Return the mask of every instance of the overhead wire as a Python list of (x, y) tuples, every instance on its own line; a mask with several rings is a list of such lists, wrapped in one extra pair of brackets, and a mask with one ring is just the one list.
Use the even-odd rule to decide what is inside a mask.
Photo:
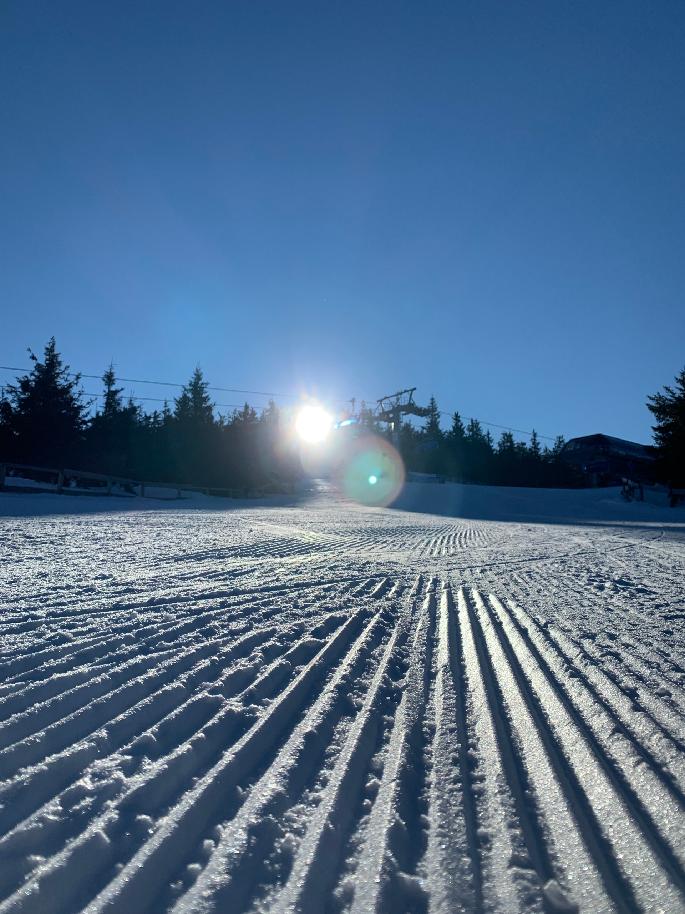
[[(284, 393), (208, 385), (207, 390), (214, 392), (225, 392), (285, 399), (300, 400), (302, 395), (293, 393)], [(182, 388), (188, 385), (180, 382), (172, 382), (156, 380), (123, 377), (117, 377), (118, 382)], [(87, 379), (101, 380), (103, 375), (72, 371), (66, 373), (72, 377), (76, 376)], [(32, 369), (0, 365), (0, 370), (30, 373)], [(335, 399), (330, 402), (347, 403), (351, 400)]]
[[(460, 417), (468, 422), (472, 421), (476, 421), (481, 424), (518, 434), (522, 434), (530, 437), (534, 431), (538, 438), (546, 440), (555, 441), (556, 437), (540, 433), (534, 430), (524, 430), (491, 422), (475, 417), (466, 416), (459, 413)], [(451, 412), (443, 410), (438, 410), (440, 415), (449, 416), (451, 419), (455, 411)]]
[[(141, 401), (163, 403), (168, 403), (168, 400), (164, 398), (160, 398), (141, 396), (131, 393), (128, 398), (129, 399), (135, 401)], [(214, 403), (215, 407), (231, 409), (242, 409), (245, 404)], [(105, 399), (105, 394), (101, 393), (97, 393), (83, 392), (83, 397), (90, 398)], [(259, 406), (255, 409), (263, 409), (264, 407)]]

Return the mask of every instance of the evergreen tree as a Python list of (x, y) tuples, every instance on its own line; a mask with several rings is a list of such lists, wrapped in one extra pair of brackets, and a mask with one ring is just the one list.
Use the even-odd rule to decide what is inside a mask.
[(125, 406), (121, 396), (123, 388), (117, 386), (113, 365), (111, 363), (102, 376), (104, 392), (102, 410), (95, 414), (86, 433), (87, 449), (86, 460), (93, 470), (120, 476), (140, 475), (138, 431), (142, 420), (141, 409), (130, 399)]
[(465, 477), (465, 465), (466, 435), (464, 426), (459, 413), (454, 411), (450, 428), (444, 437), (445, 443), (445, 472), (450, 477), (462, 481)]
[(475, 418), (470, 419), (466, 428), (466, 458), (465, 462), (467, 477), (471, 482), (485, 483), (491, 481), (493, 476), (493, 468), (491, 439), (483, 430), (481, 423)]
[(486, 438), (481, 424), (478, 419), (473, 418), (470, 419), (466, 429), (466, 437), (471, 445), (480, 445), (485, 444)]
[(175, 399), (175, 407), (168, 434), (171, 455), (170, 467), (173, 477), (192, 484), (210, 484), (220, 472), (220, 457), (217, 436), (220, 428), (214, 417), (214, 407), (209, 394), (208, 384), (199, 365), (194, 371), (188, 384), (184, 386), (179, 397)]
[(555, 460), (559, 458), (564, 447), (566, 442), (564, 436), (559, 435), (555, 437), (554, 442), (550, 452), (551, 456)]
[(184, 482), (179, 477), (176, 463), (175, 432), (173, 415), (166, 400), (161, 411), (155, 409), (151, 414), (140, 414), (136, 435), (135, 477), (153, 481)]
[(541, 448), (539, 438), (534, 428), (531, 434), (529, 449), (530, 454), (533, 459), (538, 460), (541, 458)]
[(420, 448), (424, 458), (420, 461), (420, 469), (426, 472), (434, 474), (443, 474), (446, 469), (446, 464), (443, 446), (444, 438), (440, 425), (440, 413), (435, 398), (431, 396), (425, 424), (420, 434), (421, 438)]
[(42, 361), (29, 349), (29, 354), (34, 366), (30, 374), (17, 379), (17, 384), (7, 386), (7, 395), (3, 405), (3, 419), (9, 434), (10, 447), (16, 457), (29, 461), (62, 464), (76, 457), (86, 423), (88, 405), (84, 402), (80, 386), (80, 374), (72, 374), (57, 351), (53, 336), (45, 347)]
[(497, 453), (501, 456), (512, 456), (515, 452), (515, 442), (513, 434), (511, 431), (502, 431), (497, 447)]
[(104, 392), (104, 402), (102, 411), (102, 415), (109, 418), (114, 416), (123, 410), (123, 405), (121, 395), (123, 391), (123, 387), (117, 387), (113, 364), (110, 363), (103, 376)]
[(181, 395), (175, 401), (174, 417), (179, 424), (197, 427), (208, 427), (214, 425), (214, 408), (208, 390), (209, 384), (204, 378), (201, 368), (198, 366), (194, 371), (189, 383), (183, 387)]
[(674, 387), (665, 386), (664, 391), (648, 396), (647, 407), (656, 419), (655, 424), (652, 428), (659, 458), (659, 468), (663, 479), (676, 486), (685, 485), (685, 368), (676, 376)]
[(448, 435), (449, 441), (454, 444), (461, 444), (465, 439), (465, 429), (459, 413), (455, 411), (452, 416), (452, 423)]
[(437, 443), (441, 440), (443, 436), (440, 426), (440, 413), (435, 399), (432, 395), (429, 402), (429, 412), (423, 430), (424, 435), (429, 441)]
[(258, 417), (255, 409), (246, 402), (241, 410), (234, 410), (231, 419), (231, 424), (235, 426), (254, 426), (258, 421)]
[(517, 441), (514, 446), (514, 450), (516, 455), (522, 460), (526, 460), (529, 453), (528, 448), (525, 442), (521, 441)]
[(500, 484), (511, 485), (517, 485), (520, 477), (518, 455), (517, 457), (514, 437), (511, 431), (502, 431), (494, 453), (493, 464), (493, 481)]

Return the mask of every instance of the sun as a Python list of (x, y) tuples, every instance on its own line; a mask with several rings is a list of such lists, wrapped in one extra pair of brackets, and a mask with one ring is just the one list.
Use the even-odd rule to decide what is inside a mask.
[(309, 404), (302, 407), (297, 415), (295, 426), (298, 436), (307, 443), (314, 444), (323, 442), (329, 434), (333, 424), (333, 417), (319, 405)]

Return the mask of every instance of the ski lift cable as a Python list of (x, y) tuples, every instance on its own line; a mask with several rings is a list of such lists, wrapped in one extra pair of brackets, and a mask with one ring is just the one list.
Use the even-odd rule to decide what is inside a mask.
[[(139, 401), (156, 402), (161, 403), (165, 403), (169, 402), (165, 398), (160, 398), (141, 396), (132, 393), (128, 395), (128, 400)], [(215, 403), (214, 406), (218, 408), (238, 409), (242, 409), (244, 404)], [(99, 393), (83, 392), (83, 397), (88, 398), (105, 399), (105, 394)], [(264, 409), (265, 407), (258, 406), (254, 409)]]
[[(476, 417), (462, 416), (460, 412), (460, 417), (468, 421), (477, 421), (484, 425), (524, 435), (531, 437), (534, 430), (525, 430), (512, 427), (491, 422)], [(544, 440), (555, 441), (556, 437), (536, 432), (537, 437)], [(439, 415), (452, 417), (455, 413), (439, 409)]]
[[(237, 393), (258, 396), (264, 396), (281, 399), (299, 400), (301, 395), (290, 393), (279, 393), (271, 391), (263, 391), (208, 385), (208, 391)], [(182, 388), (188, 385), (178, 382), (170, 382), (157, 380), (139, 379), (130, 378), (121, 376), (115, 379), (120, 382)], [(86, 379), (102, 380), (102, 375), (73, 371), (69, 371), (68, 374), (73, 377), (77, 375)], [(0, 370), (10, 371), (30, 374), (33, 369), (0, 365)], [(349, 399), (338, 399), (331, 401), (337, 403), (350, 403)]]

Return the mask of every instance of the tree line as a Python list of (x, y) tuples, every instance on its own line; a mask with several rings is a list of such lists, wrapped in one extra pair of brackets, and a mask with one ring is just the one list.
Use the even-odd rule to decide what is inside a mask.
[(399, 432), (399, 448), (408, 471), (434, 474), (461, 482), (501, 485), (547, 487), (564, 487), (582, 485), (582, 476), (560, 458), (565, 441), (562, 436), (557, 437), (551, 447), (541, 444), (538, 434), (533, 430), (528, 443), (516, 440), (511, 431), (502, 431), (497, 443), (478, 419), (469, 419), (465, 424), (458, 412), (452, 413), (449, 428), (444, 430), (441, 424), (441, 414), (435, 398), (431, 397), (425, 422), (422, 428), (417, 428), (409, 423), (403, 423)]
[[(0, 406), (0, 458), (16, 462), (78, 469), (131, 479), (191, 484), (216, 488), (253, 487), (295, 479), (301, 472), (296, 451), (283, 433), (283, 415), (272, 401), (259, 416), (249, 404), (227, 416), (216, 415), (205, 378), (199, 366), (173, 403), (147, 414), (132, 398), (125, 399), (111, 364), (103, 373), (101, 403), (95, 412), (81, 389), (81, 376), (64, 363), (52, 337), (40, 358), (29, 350), (34, 369), (6, 387)], [(497, 444), (474, 418), (464, 426), (458, 413), (454, 413), (449, 431), (442, 431), (437, 403), (431, 397), (429, 414), (422, 429), (404, 423), (399, 434), (399, 448), (409, 471), (431, 473), (466, 482), (538, 486), (569, 486), (582, 482), (559, 457), (564, 440), (558, 437), (552, 448), (543, 447), (534, 431), (529, 444), (515, 440), (511, 432), (503, 432)], [(362, 407), (360, 423), (379, 434), (390, 435), (386, 429), (378, 427), (372, 411)]]
[[(302, 472), (296, 447), (284, 432), (285, 417), (272, 400), (260, 415), (248, 404), (226, 416), (217, 415), (202, 370), (198, 367), (173, 404), (147, 414), (132, 398), (125, 399), (111, 364), (103, 374), (102, 404), (95, 410), (80, 388), (81, 376), (65, 365), (52, 337), (40, 358), (29, 350), (33, 369), (7, 386), (0, 402), (0, 459), (60, 468), (66, 467), (133, 479), (191, 484), (215, 488), (256, 487), (294, 481)], [(476, 418), (464, 422), (458, 412), (453, 413), (448, 429), (443, 429), (436, 399), (431, 397), (427, 418), (421, 428), (404, 422), (395, 437), (408, 471), (437, 475), (462, 482), (522, 486), (579, 486), (587, 483), (580, 473), (561, 458), (564, 438), (559, 435), (551, 446), (543, 445), (534, 430), (528, 443), (516, 440), (511, 431), (503, 431), (497, 442)], [(685, 368), (671, 386), (648, 398), (647, 406), (657, 420), (654, 429), (660, 478), (677, 486), (685, 485)], [(362, 426), (391, 437), (387, 429), (379, 428), (372, 410), (363, 406), (359, 418)]]
[(163, 409), (147, 413), (131, 398), (125, 399), (111, 364), (103, 374), (102, 405), (92, 414), (92, 404), (81, 391), (81, 376), (64, 363), (52, 337), (40, 358), (29, 350), (34, 369), (6, 387), (0, 403), (0, 459), (57, 468), (67, 467), (131, 479), (197, 485), (215, 488), (250, 488), (293, 481), (300, 471), (295, 450), (286, 446), (281, 430), (282, 415), (273, 401), (259, 415), (249, 404), (227, 416), (216, 416), (205, 378), (199, 366), (172, 405), (165, 403)]
[[(565, 440), (562, 435), (556, 437), (551, 447), (541, 444), (538, 434), (533, 430), (528, 443), (517, 441), (511, 431), (503, 431), (497, 443), (477, 419), (469, 419), (465, 425), (458, 411), (452, 414), (450, 427), (445, 431), (441, 426), (441, 413), (433, 396), (429, 405), (429, 413), (423, 428), (418, 429), (408, 423), (403, 424), (399, 432), (399, 446), (408, 470), (440, 475), (461, 482), (516, 486), (569, 487), (588, 485), (587, 476), (561, 458)], [(685, 488), (685, 367), (675, 378), (673, 386), (664, 386), (663, 390), (647, 397), (647, 407), (654, 417), (655, 423), (652, 427), (656, 459), (655, 480), (677, 488)], [(370, 412), (365, 418), (370, 425), (374, 420)]]

